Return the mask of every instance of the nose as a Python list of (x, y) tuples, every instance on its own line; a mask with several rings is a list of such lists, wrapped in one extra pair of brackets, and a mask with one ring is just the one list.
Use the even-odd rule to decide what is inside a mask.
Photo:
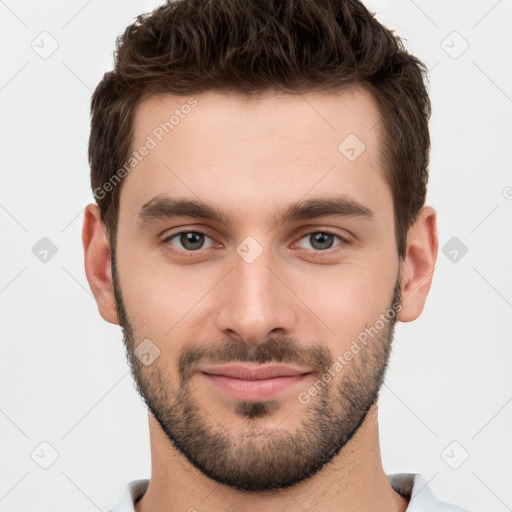
[(255, 262), (249, 263), (237, 255), (234, 258), (234, 267), (228, 274), (221, 284), (217, 322), (217, 327), (227, 336), (249, 344), (261, 344), (272, 334), (290, 335), (295, 326), (297, 307), (293, 293), (285, 286), (286, 278), (272, 263), (271, 258), (264, 251)]

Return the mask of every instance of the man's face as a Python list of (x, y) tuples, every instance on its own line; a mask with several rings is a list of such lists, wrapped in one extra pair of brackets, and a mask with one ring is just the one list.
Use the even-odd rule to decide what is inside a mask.
[[(113, 273), (117, 306), (132, 369), (138, 388), (154, 417), (177, 449), (208, 477), (241, 490), (259, 491), (293, 485), (314, 474), (335, 456), (358, 429), (378, 394), (388, 358), (399, 297), (399, 262), (394, 235), (392, 194), (383, 176), (378, 107), (370, 94), (358, 88), (335, 95), (311, 93), (300, 96), (265, 96), (251, 100), (212, 93), (196, 94), (197, 107), (181, 110), (178, 123), (159, 141), (154, 131), (189, 99), (168, 95), (154, 96), (138, 107), (134, 124), (134, 150), (148, 143), (149, 135), (156, 143), (123, 182)], [(283, 375), (269, 378), (251, 373), (256, 368), (278, 367)]]

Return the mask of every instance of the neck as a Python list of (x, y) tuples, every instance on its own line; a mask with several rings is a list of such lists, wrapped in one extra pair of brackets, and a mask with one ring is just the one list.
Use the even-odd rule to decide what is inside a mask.
[(236, 510), (241, 511), (261, 512), (270, 510), (339, 512), (373, 511), (388, 512), (404, 512), (409, 501), (393, 490), (382, 467), (378, 431), (377, 405), (373, 405), (357, 433), (333, 460), (314, 476), (292, 487), (263, 493), (245, 493), (211, 480), (194, 467), (175, 449), (153, 416), (149, 416), (152, 464), (152, 474), (148, 489), (142, 499), (135, 506), (136, 512), (178, 511), (225, 512)]

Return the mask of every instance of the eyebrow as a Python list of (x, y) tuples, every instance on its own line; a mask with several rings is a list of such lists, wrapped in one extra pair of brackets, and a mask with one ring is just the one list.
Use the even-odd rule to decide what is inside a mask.
[[(228, 225), (233, 223), (232, 217), (223, 211), (198, 200), (171, 197), (165, 194), (154, 197), (140, 208), (138, 215), (138, 221), (140, 228), (158, 221), (169, 220), (176, 217), (188, 217), (209, 220)], [(345, 195), (340, 195), (332, 197), (305, 200), (284, 208), (280, 208), (278, 212), (273, 218), (273, 225), (300, 220), (307, 220), (326, 216), (355, 217), (373, 221), (375, 217), (372, 211), (364, 205)]]

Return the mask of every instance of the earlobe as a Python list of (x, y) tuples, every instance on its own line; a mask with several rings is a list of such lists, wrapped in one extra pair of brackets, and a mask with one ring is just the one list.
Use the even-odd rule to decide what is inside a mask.
[(401, 266), (402, 278), (402, 307), (397, 317), (399, 321), (406, 322), (412, 321), (419, 317), (423, 310), (432, 281), (438, 250), (438, 240), (435, 210), (429, 206), (424, 206), (420, 211), (415, 222), (408, 232), (406, 254)]
[(84, 211), (84, 219), (82, 233), (82, 239), (84, 250), (84, 260), (86, 276), (91, 290), (97, 303), (99, 312), (104, 320), (110, 323), (118, 324), (117, 308), (113, 291), (111, 265), (111, 256), (109, 244), (104, 229), (104, 225), (102, 221), (99, 209), (96, 204), (88, 204)]

